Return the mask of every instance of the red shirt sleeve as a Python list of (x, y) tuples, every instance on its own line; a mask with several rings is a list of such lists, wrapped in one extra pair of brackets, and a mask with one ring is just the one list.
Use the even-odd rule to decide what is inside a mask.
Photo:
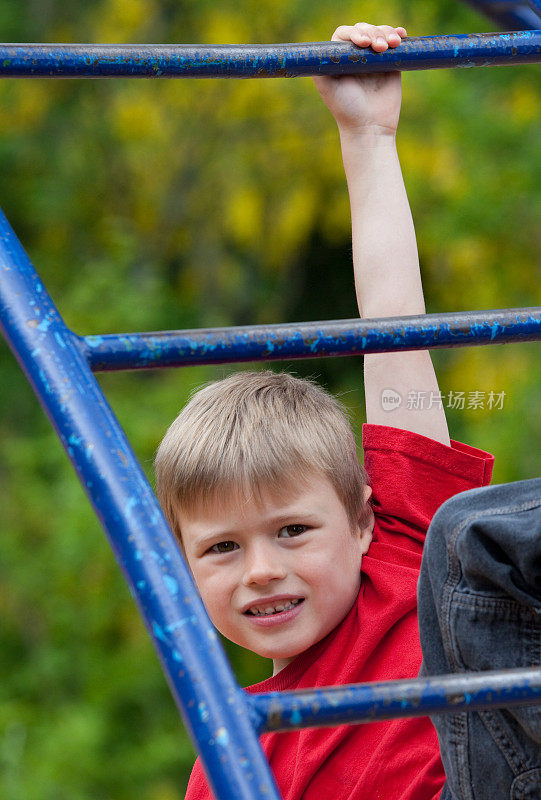
[(210, 790), (201, 763), (199, 756), (194, 764), (189, 781), (185, 798), (185, 800), (214, 800), (214, 796)]
[(421, 549), (429, 524), (437, 509), (448, 499), (455, 494), (488, 484), (491, 479), (494, 457), (485, 451), (451, 440), (451, 447), (416, 433), (396, 428), (378, 425), (364, 424), (363, 429), (364, 464), (373, 490), (372, 502), (377, 522), (373, 540), (411, 549), (413, 541), (417, 549)]

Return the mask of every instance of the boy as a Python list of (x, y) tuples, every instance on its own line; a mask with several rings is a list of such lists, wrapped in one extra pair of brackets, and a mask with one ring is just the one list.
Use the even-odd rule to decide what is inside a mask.
[[(493, 458), (487, 453), (449, 440), (444, 412), (437, 402), (424, 409), (409, 408), (406, 399), (410, 390), (438, 397), (438, 387), (428, 351), (365, 356), (367, 421), (362, 434), (367, 474), (357, 460), (354, 436), (336, 401), (311, 383), (275, 373), (239, 373), (197, 392), (168, 431), (156, 456), (157, 493), (179, 541), (212, 621), (227, 638), (273, 660), (273, 676), (247, 691), (257, 692), (416, 677), (422, 664), (416, 612), (416, 591), (425, 534), (433, 514), (448, 497), (490, 482)], [(315, 79), (316, 85), (338, 124), (351, 203), (355, 280), (360, 314), (365, 318), (421, 314), (425, 310), (412, 220), (394, 143), (402, 93), (400, 73)], [(378, 798), (385, 800), (433, 800), (440, 796), (445, 779), (436, 732), (425, 717), (264, 735), (261, 740), (284, 800), (310, 800)], [(332, 38), (380, 51), (400, 45), (405, 29), (361, 24), (339, 27)], [(197, 761), (186, 794), (187, 800), (207, 800), (212, 797)], [(390, 413), (381, 408), (382, 391), (391, 388), (401, 396), (403, 402)]]

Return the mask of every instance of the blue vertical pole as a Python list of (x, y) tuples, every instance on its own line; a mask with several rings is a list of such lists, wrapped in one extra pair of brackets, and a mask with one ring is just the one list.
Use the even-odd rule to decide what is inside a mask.
[(198, 749), (215, 796), (223, 800), (279, 800), (279, 794), (257, 738), (247, 696), (239, 687), (155, 497), (119, 425), (78, 346), (78, 339), (66, 326), (1, 210), (0, 215), (0, 322), (5, 335), (58, 434), (99, 517), (149, 629), (174, 696)]

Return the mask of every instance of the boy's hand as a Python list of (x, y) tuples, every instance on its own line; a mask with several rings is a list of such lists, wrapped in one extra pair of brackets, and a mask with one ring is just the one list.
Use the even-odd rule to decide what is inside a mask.
[[(401, 72), (391, 72), (314, 78), (315, 83), (324, 101), (332, 113), (342, 133), (395, 135), (398, 123), (401, 101)], [(371, 46), (375, 52), (380, 53), (398, 46), (407, 35), (406, 30), (402, 27), (394, 28), (390, 26), (374, 26), (367, 23), (358, 23), (353, 26), (339, 26), (332, 36), (332, 41), (350, 41), (357, 46), (365, 48)]]

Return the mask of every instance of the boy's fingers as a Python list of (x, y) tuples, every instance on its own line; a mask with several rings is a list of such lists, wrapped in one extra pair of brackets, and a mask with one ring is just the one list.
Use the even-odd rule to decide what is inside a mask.
[(332, 36), (331, 41), (350, 41), (352, 32), (354, 30), (353, 26), (339, 26), (334, 32)]
[(368, 43), (372, 40), (375, 27), (366, 23), (358, 23), (353, 26), (341, 26), (337, 28), (332, 37), (333, 41), (341, 40), (342, 41), (352, 41), (357, 44), (361, 38)]
[(376, 26), (364, 22), (357, 23), (353, 26), (339, 26), (334, 33), (332, 37), (332, 41), (349, 41), (361, 47), (365, 47), (372, 46), (373, 50), (383, 51), (390, 47), (395, 47), (400, 44), (402, 40), (407, 34), (403, 27), (394, 28), (386, 25)]
[(379, 31), (378, 27), (364, 22), (356, 23), (353, 29), (352, 41), (357, 44), (364, 47), (379, 45), (377, 46), (385, 45), (386, 48), (386, 41)]
[(403, 36), (405, 37), (406, 33), (404, 28), (395, 28), (391, 26), (381, 25), (376, 27), (379, 32), (383, 32), (387, 39), (387, 43), (391, 46), (395, 46), (401, 43)]

